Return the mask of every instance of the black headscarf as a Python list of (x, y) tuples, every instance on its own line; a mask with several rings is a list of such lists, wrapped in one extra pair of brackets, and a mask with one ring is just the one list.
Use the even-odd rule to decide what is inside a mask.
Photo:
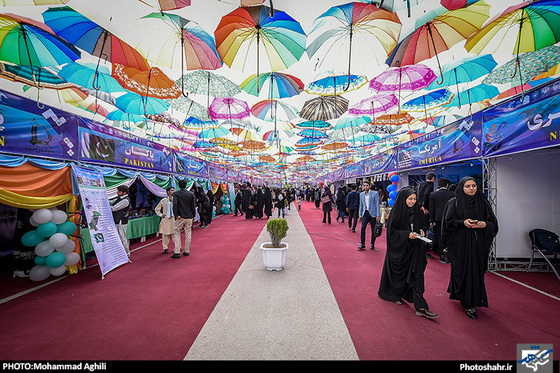
[[(422, 228), (421, 223), (421, 213), (417, 202), (411, 207), (407, 206), (406, 201), (409, 196), (416, 193), (411, 187), (403, 187), (398, 193), (395, 199), (395, 202), (390, 212), (387, 224), (387, 244), (388, 246), (387, 255), (391, 255), (395, 259), (401, 257), (409, 244), (413, 242), (409, 240), (408, 234), (412, 231), (419, 233)], [(402, 231), (407, 231), (406, 233)]]

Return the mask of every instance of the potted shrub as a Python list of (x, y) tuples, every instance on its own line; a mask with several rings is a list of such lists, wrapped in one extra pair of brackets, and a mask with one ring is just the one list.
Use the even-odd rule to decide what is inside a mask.
[(278, 271), (282, 270), (285, 264), (286, 255), (286, 251), (288, 247), (288, 243), (282, 242), (281, 241), (286, 235), (289, 228), (288, 225), (287, 220), (283, 218), (276, 219), (269, 219), (267, 222), (267, 230), (271, 238), (271, 242), (265, 242), (261, 244), (261, 248), (263, 255), (264, 264), (269, 271)]

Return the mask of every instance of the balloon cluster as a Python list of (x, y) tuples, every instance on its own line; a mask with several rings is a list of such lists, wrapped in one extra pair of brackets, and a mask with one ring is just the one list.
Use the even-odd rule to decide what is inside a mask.
[(389, 174), (389, 179), (392, 183), (387, 188), (388, 193), (389, 191), (389, 198), (388, 203), (391, 208), (394, 204), (397, 193), (397, 186), (399, 179), (399, 177), (396, 172), (392, 172), (394, 173)]
[(227, 195), (223, 195), (220, 199), (222, 203), (222, 206), (220, 210), (222, 214), (229, 214), (231, 211), (230, 203), (229, 199)]
[(71, 266), (77, 264), (80, 259), (80, 255), (75, 252), (75, 242), (67, 237), (74, 233), (77, 227), (75, 223), (67, 220), (68, 216), (66, 212), (55, 209), (39, 209), (34, 212), (30, 219), (30, 224), (37, 228), (22, 235), (21, 241), (24, 246), (31, 247), (35, 247), (36, 256), (34, 261), (36, 265), (30, 271), (29, 276), (32, 281), (42, 281), (46, 279), (51, 275), (56, 276), (60, 276), (66, 272), (66, 266)]

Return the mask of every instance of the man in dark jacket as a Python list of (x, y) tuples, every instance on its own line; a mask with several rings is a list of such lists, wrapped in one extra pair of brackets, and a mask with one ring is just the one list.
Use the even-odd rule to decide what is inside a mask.
[(175, 223), (174, 242), (175, 244), (174, 253), (170, 258), (180, 258), (181, 248), (181, 233), (184, 229), (186, 239), (183, 254), (185, 256), (189, 256), (191, 243), (191, 229), (196, 211), (196, 199), (193, 193), (186, 189), (187, 181), (181, 178), (178, 183), (180, 190), (174, 193), (173, 204), (173, 213), (175, 217)]
[(434, 235), (433, 250), (438, 253), (442, 262), (447, 262), (442, 252), (444, 248), (439, 246), (441, 234), (441, 229), (444, 209), (448, 201), (455, 196), (454, 192), (448, 190), (450, 183), (450, 179), (442, 177), (438, 179), (438, 189), (430, 194), (429, 199), (429, 217), (430, 223), (433, 227), (434, 231)]
[(130, 241), (126, 237), (128, 221), (130, 206), (130, 200), (128, 196), (128, 187), (124, 185), (119, 185), (117, 188), (117, 197), (109, 201), (111, 208), (115, 225), (120, 239), (127, 254), (130, 258)]
[(353, 183), (351, 187), (351, 192), (348, 194), (347, 199), (348, 221), (348, 225), (352, 230), (352, 232), (355, 232), (356, 227), (358, 219), (358, 212), (360, 200), (360, 196), (357, 190), (357, 186)]

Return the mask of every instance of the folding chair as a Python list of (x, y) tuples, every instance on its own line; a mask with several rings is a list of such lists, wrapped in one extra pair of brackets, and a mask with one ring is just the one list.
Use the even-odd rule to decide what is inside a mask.
[(526, 272), (529, 272), (532, 265), (535, 253), (538, 252), (545, 260), (552, 269), (556, 276), (560, 281), (560, 276), (555, 267), (548, 256), (553, 256), (553, 260), (556, 261), (560, 252), (560, 245), (559, 236), (553, 232), (543, 229), (536, 228), (530, 231), (529, 234), (532, 249), (530, 261)]

